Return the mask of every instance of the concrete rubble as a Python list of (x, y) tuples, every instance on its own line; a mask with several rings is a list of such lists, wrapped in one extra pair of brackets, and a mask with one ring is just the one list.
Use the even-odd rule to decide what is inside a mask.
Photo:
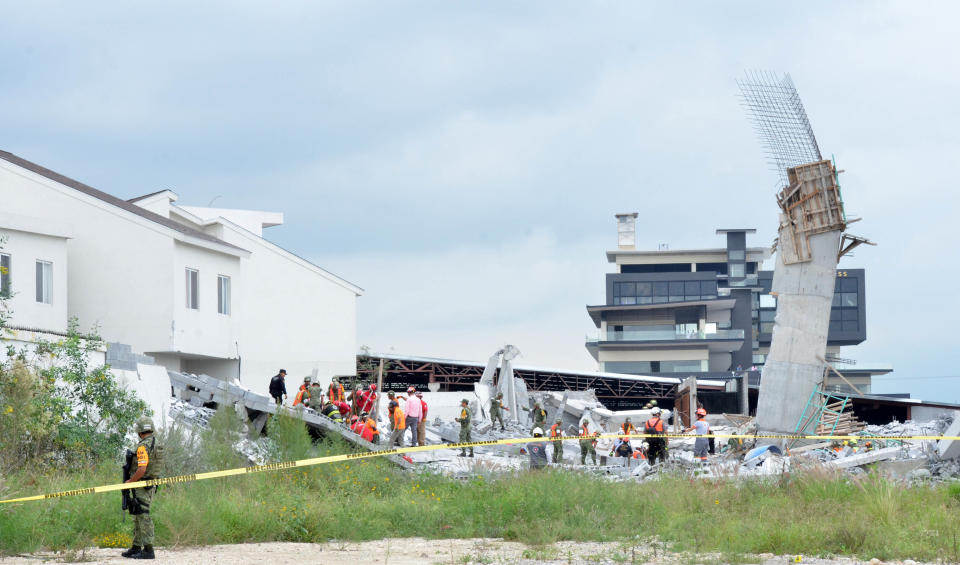
[[(864, 439), (854, 445), (826, 442), (791, 445), (783, 452), (769, 445), (756, 447), (756, 441), (718, 438), (706, 464), (694, 459), (693, 450), (695, 437), (670, 438), (668, 462), (651, 467), (644, 458), (613, 457), (614, 439), (603, 438), (597, 444), (598, 465), (581, 466), (579, 441), (566, 440), (560, 465), (614, 480), (655, 480), (663, 469), (708, 478), (778, 475), (810, 464), (857, 474), (869, 465), (892, 479), (905, 481), (944, 480), (960, 476), (960, 460), (955, 456), (957, 441), (874, 439), (868, 448)], [(484, 376), (472, 392), (424, 392), (429, 409), (426, 436), (427, 444), (452, 443), (459, 441), (459, 425), (453, 421), (459, 414), (461, 399), (466, 398), (474, 417), (472, 438), (475, 442), (529, 436), (533, 425), (530, 411), (524, 411), (538, 401), (548, 413), (548, 426), (560, 417), (565, 436), (577, 435), (582, 421), (604, 434), (615, 434), (628, 416), (642, 433), (643, 423), (652, 415), (650, 410), (611, 411), (602, 405), (593, 390), (532, 392), (513, 383), (513, 407), (504, 413), (505, 429), (493, 425), (489, 417), (489, 402), (503, 386), (495, 386)], [(221, 381), (210, 376), (168, 372), (174, 395), (165, 402), (167, 422), (175, 422), (194, 432), (207, 428), (216, 405), (233, 405), (245, 422), (245, 435), (233, 447), (253, 464), (264, 464), (269, 452), (269, 438), (261, 437), (267, 416), (279, 410), (272, 400), (235, 382)], [(456, 476), (509, 472), (528, 468), (521, 444), (478, 446), (473, 459), (459, 457), (457, 448), (445, 449), (387, 457), (407, 469), (421, 469)], [(959, 436), (960, 412), (927, 422), (894, 422), (881, 426), (868, 426), (860, 434), (864, 436)], [(387, 449), (387, 402), (380, 403), (380, 418), (383, 441), (379, 446), (368, 443), (342, 425), (311, 410), (297, 410), (284, 406), (279, 409), (291, 415), (299, 415), (319, 435), (335, 433), (365, 450)], [(756, 434), (756, 421), (735, 420), (712, 414), (707, 417), (714, 434)], [(673, 434), (681, 430), (668, 409), (661, 414)], [(635, 439), (630, 442), (634, 450), (641, 451), (646, 442)], [(410, 434), (406, 435), (404, 445), (409, 445)], [(548, 443), (548, 451), (552, 456), (553, 446)]]

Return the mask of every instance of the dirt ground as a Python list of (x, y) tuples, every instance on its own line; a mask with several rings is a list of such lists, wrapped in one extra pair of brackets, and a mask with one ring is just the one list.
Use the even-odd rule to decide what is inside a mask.
[[(519, 543), (495, 539), (428, 540), (413, 538), (409, 539), (389, 539), (367, 542), (333, 542), (322, 544), (290, 543), (260, 543), (157, 550), (157, 562), (176, 564), (219, 565), (255, 564), (259, 565), (316, 563), (324, 565), (401, 565), (536, 564), (545, 563), (561, 565), (583, 564), (718, 565), (730, 562), (724, 556), (715, 554), (695, 556), (665, 552), (660, 547), (639, 541), (634, 545), (622, 542), (600, 543), (562, 542), (548, 546), (532, 547)], [(133, 561), (120, 557), (120, 549), (92, 549), (65, 554), (48, 553), (14, 556), (0, 559), (0, 565), (76, 562), (118, 564), (128, 564)], [(811, 565), (855, 565), (881, 562), (843, 558), (821, 559), (804, 556), (777, 556), (766, 554), (757, 556), (734, 556), (734, 562), (784, 565), (799, 563)], [(924, 565), (910, 561), (898, 562), (888, 564)]]

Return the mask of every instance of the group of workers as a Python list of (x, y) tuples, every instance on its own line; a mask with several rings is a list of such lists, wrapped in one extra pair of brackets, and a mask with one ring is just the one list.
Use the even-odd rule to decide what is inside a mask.
[[(305, 377), (295, 396), (293, 406), (302, 405), (344, 425), (368, 441), (380, 443), (380, 435), (375, 410), (378, 397), (377, 384), (371, 384), (365, 389), (359, 386), (348, 394), (336, 376), (325, 390), (310, 377)], [(422, 393), (410, 386), (405, 396), (388, 391), (388, 405), (389, 447), (404, 446), (409, 429), (409, 447), (425, 445), (425, 429), (428, 407)], [(651, 417), (644, 423), (642, 433), (648, 435), (644, 447), (635, 450), (628, 436), (641, 433), (628, 416), (621, 426), (610, 455), (624, 458), (628, 466), (630, 458), (647, 459), (651, 466), (667, 460), (667, 439), (663, 437), (668, 429), (656, 400), (651, 400), (643, 408), (651, 411)], [(562, 463), (564, 448), (562, 419), (558, 419), (548, 428), (546, 410), (536, 401), (532, 408), (522, 407), (532, 418), (532, 436), (544, 439), (544, 430), (548, 429), (547, 438), (553, 446), (552, 463)], [(597, 465), (596, 447), (600, 431), (591, 430), (589, 421), (584, 419), (576, 433), (579, 439), (581, 465), (585, 465), (588, 457)], [(462, 399), (456, 421), (460, 426), (459, 443), (470, 443), (473, 416), (468, 399)], [(506, 430), (502, 412), (510, 410), (503, 402), (503, 394), (499, 393), (489, 404), (489, 416), (494, 427), (499, 422), (501, 432)], [(270, 394), (278, 404), (282, 404), (287, 395), (284, 379), (287, 371), (281, 370), (270, 382)], [(695, 431), (697, 436), (705, 436), (711, 433), (704, 408), (696, 410), (697, 420), (683, 432)], [(698, 461), (706, 462), (708, 452), (713, 453), (707, 437), (697, 437), (693, 454)], [(532, 467), (537, 468), (547, 463), (546, 452), (528, 447)], [(474, 457), (473, 446), (462, 446), (460, 456)]]

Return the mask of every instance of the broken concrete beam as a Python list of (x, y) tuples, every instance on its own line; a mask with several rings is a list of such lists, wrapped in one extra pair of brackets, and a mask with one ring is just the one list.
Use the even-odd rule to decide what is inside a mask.
[[(938, 454), (941, 459), (954, 459), (960, 457), (960, 441), (945, 439), (938, 440)], [(944, 434), (944, 436), (953, 437), (960, 436), (960, 411), (955, 411), (953, 421), (951, 425)]]
[(890, 447), (886, 448), (853, 455), (825, 463), (827, 466), (839, 469), (845, 469), (885, 460), (895, 459), (901, 451), (901, 447)]

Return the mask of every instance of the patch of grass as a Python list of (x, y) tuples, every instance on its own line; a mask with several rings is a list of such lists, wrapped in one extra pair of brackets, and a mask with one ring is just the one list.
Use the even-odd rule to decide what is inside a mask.
[[(568, 470), (483, 476), (465, 482), (430, 474), (407, 473), (380, 459), (358, 459), (332, 464), (161, 487), (153, 506), (159, 546), (278, 541), (323, 542), (334, 539), (349, 542), (398, 537), (455, 538), (500, 537), (529, 544), (523, 558), (539, 560), (566, 559), (549, 545), (557, 541), (620, 541), (615, 562), (640, 562), (663, 551), (662, 542), (674, 551), (719, 554), (722, 562), (743, 563), (758, 553), (855, 556), (864, 558), (960, 561), (960, 524), (956, 519), (959, 487), (954, 484), (905, 487), (871, 475), (855, 479), (844, 475), (796, 474), (767, 481), (710, 481), (668, 476), (651, 483), (612, 483)], [(119, 493), (70, 497), (0, 507), (0, 553), (32, 552), (40, 549), (73, 550), (100, 544), (132, 529), (132, 520), (121, 516)], [(119, 469), (109, 462), (90, 471), (44, 476), (25, 471), (4, 477), (9, 496), (51, 492), (117, 482)], [(271, 422), (277, 457), (327, 455), (351, 450), (338, 440), (311, 445), (294, 419)], [(224, 412), (210, 441), (235, 433), (234, 422)], [(228, 454), (204, 449), (205, 437), (196, 456), (220, 460)], [(399, 506), (417, 516), (417, 520), (397, 520)], [(487, 556), (480, 550), (467, 557), (478, 563)]]

